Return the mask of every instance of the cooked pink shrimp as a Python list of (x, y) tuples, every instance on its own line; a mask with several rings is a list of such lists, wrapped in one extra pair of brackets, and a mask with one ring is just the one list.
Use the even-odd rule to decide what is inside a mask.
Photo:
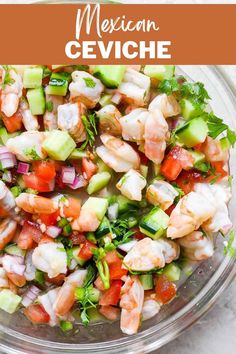
[(216, 210), (215, 205), (211, 203), (208, 199), (201, 194), (196, 192), (191, 192), (184, 196), (178, 203), (175, 208), (172, 212), (170, 216), (169, 223), (167, 230), (167, 237), (174, 239), (182, 237), (196, 230), (207, 220), (211, 218), (214, 214)]
[(116, 188), (119, 189), (122, 194), (131, 200), (141, 201), (142, 199), (142, 190), (145, 188), (146, 184), (146, 179), (138, 172), (132, 169), (130, 169), (119, 181), (116, 185)]
[(123, 333), (130, 335), (137, 333), (139, 327), (141, 323), (141, 317), (144, 300), (144, 290), (137, 276), (128, 276), (126, 281), (121, 290), (121, 301), (120, 299), (121, 315), (120, 326)]
[(72, 229), (77, 231), (86, 232), (92, 232), (96, 231), (100, 223), (96, 215), (92, 210), (85, 209), (84, 210), (82, 206), (79, 218), (75, 219), (73, 223), (72, 224)]
[(20, 110), (22, 115), (22, 119), (24, 126), (27, 131), (34, 131), (39, 130), (38, 117), (32, 114), (28, 104), (26, 100), (24, 99), (22, 99), (20, 103)]
[(9, 283), (6, 272), (3, 267), (0, 267), (0, 288), (9, 288)]
[(208, 236), (204, 236), (202, 232), (198, 231), (194, 231), (188, 235), (179, 239), (178, 242), (183, 249), (184, 250), (184, 254), (190, 259), (194, 261), (200, 261), (206, 259), (207, 259), (213, 255), (214, 251), (214, 246), (212, 237)]
[(16, 205), (14, 197), (12, 193), (4, 183), (0, 179), (0, 217), (5, 216), (9, 216), (9, 215), (13, 216), (15, 214), (14, 209)]
[(160, 207), (164, 210), (168, 209), (173, 203), (175, 198), (178, 196), (178, 193), (174, 187), (169, 183), (165, 181), (159, 180), (154, 180), (154, 182), (148, 186), (146, 193), (146, 197), (149, 202), (150, 203), (154, 205), (160, 205)]
[(96, 114), (99, 119), (99, 128), (100, 134), (106, 133), (110, 134), (114, 136), (121, 136), (122, 131), (120, 121), (121, 114), (117, 108), (113, 105), (109, 104), (97, 111)]
[(33, 194), (27, 193), (21, 193), (15, 200), (18, 207), (29, 213), (34, 214), (38, 213), (49, 214), (54, 213), (57, 209), (57, 203), (51, 199)]
[(159, 94), (161, 95), (157, 95), (151, 102), (149, 106), (149, 110), (151, 111), (157, 109), (159, 109), (162, 113), (165, 118), (171, 117), (180, 114), (181, 110), (180, 106), (175, 97), (171, 95), (167, 96), (166, 94)]
[(225, 150), (222, 149), (221, 145), (219, 140), (215, 140), (208, 136), (203, 144), (202, 149), (202, 151), (205, 155), (207, 160), (212, 162), (221, 161), (227, 162), (229, 158), (229, 152), (227, 149)]
[(58, 128), (57, 119), (57, 110), (59, 105), (63, 105), (64, 100), (63, 96), (59, 96), (51, 95), (46, 94), (46, 102), (51, 105), (51, 109), (46, 111), (43, 117), (44, 125), (45, 130), (49, 130), (50, 131)]
[(9, 218), (1, 220), (0, 220), (0, 250), (4, 249), (4, 248), (8, 242), (9, 243), (12, 239), (13, 238), (17, 228), (17, 222)]
[(52, 326), (54, 326), (58, 324), (59, 322), (59, 318), (57, 317), (53, 308), (53, 305), (57, 297), (57, 296), (60, 289), (59, 287), (51, 290), (42, 295), (38, 296), (38, 301), (43, 307), (50, 317), (49, 325)]
[(108, 134), (102, 134), (100, 138), (104, 145), (97, 148), (96, 151), (98, 155), (106, 164), (117, 172), (127, 172), (131, 169), (138, 169), (140, 164), (140, 159), (138, 153), (127, 143), (118, 138), (116, 138)]
[(75, 103), (68, 103), (58, 106), (58, 127), (62, 130), (68, 131), (68, 132), (73, 138), (77, 143), (84, 141), (86, 138), (86, 132), (81, 118), (86, 112), (86, 108), (84, 104), (82, 103), (77, 102)]
[(82, 270), (77, 270), (71, 274), (66, 278), (64, 283), (60, 289), (58, 293), (55, 301), (53, 305), (53, 308), (55, 312), (58, 316), (63, 316), (67, 314), (75, 303), (75, 291), (76, 287), (82, 287), (86, 276), (87, 274), (87, 270), (85, 269), (86, 270), (80, 269)]
[(145, 154), (148, 158), (156, 164), (160, 164), (164, 157), (166, 146), (166, 142), (169, 136), (168, 131), (168, 125), (160, 110), (156, 109), (151, 111), (146, 121), (145, 126), (145, 132), (144, 136), (145, 142), (144, 148)]
[[(3, 65), (0, 69), (1, 73), (2, 82), (1, 99), (1, 111), (8, 117), (10, 117), (17, 111), (20, 99), (22, 95), (22, 93), (23, 85), (21, 76), (17, 74), (17, 72), (12, 68), (6, 65), (4, 69)], [(8, 76), (8, 82), (3, 82), (6, 80), (6, 76)]]
[(143, 141), (144, 141), (145, 125), (145, 123), (149, 115), (149, 113), (147, 109), (143, 108), (137, 108), (135, 109), (134, 109), (128, 114), (120, 118), (120, 123), (122, 127), (122, 136), (124, 140), (130, 141), (134, 141), (139, 143)]

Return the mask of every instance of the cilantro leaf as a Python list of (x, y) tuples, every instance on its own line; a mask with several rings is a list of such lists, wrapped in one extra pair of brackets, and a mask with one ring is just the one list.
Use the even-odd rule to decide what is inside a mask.
[(177, 192), (178, 192), (178, 197), (177, 195), (174, 201), (174, 204), (177, 204), (181, 198), (185, 195), (184, 191), (174, 182), (173, 181), (172, 185)]
[(29, 157), (33, 159), (31, 160), (41, 160), (41, 158), (36, 151), (35, 148), (31, 147), (33, 148), (27, 148), (24, 150), (24, 154)]
[(227, 124), (224, 123), (222, 119), (216, 116), (211, 112), (212, 113), (205, 113), (205, 116), (207, 119), (208, 130), (209, 129), (208, 135), (214, 139), (218, 136), (223, 132), (227, 130), (228, 128)]
[(165, 94), (170, 95), (174, 92), (179, 91), (180, 87), (180, 86), (176, 78), (172, 78), (170, 79), (161, 81), (161, 82), (158, 87), (158, 90), (163, 93), (167, 93)]
[(11, 68), (12, 69), (9, 65), (2, 65), (2, 66), (5, 71), (4, 81), (3, 82), (2, 86), (4, 89), (6, 85), (11, 85), (16, 81), (11, 77), (10, 72)]
[(210, 98), (207, 91), (206, 90), (203, 83), (199, 82), (191, 82), (185, 81), (181, 86), (181, 93), (182, 97), (190, 99), (194, 99), (194, 101), (200, 104), (205, 104)]
[(234, 147), (234, 146), (236, 142), (236, 133), (230, 129), (228, 127), (227, 132), (227, 137), (232, 147)]
[(53, 102), (51, 101), (47, 101), (46, 104), (46, 109), (48, 112), (52, 112), (53, 110)]
[(87, 77), (83, 78), (83, 79), (86, 85), (86, 87), (90, 88), (94, 88), (96, 85), (95, 81), (92, 79), (88, 77)]
[(224, 253), (225, 255), (229, 255), (230, 257), (234, 257), (236, 253), (236, 249), (233, 245), (235, 236), (234, 230), (232, 228), (229, 234), (229, 238), (226, 245), (225, 245), (224, 249)]
[(95, 136), (97, 133), (96, 121), (96, 117), (95, 114), (90, 114), (86, 117), (84, 114), (81, 118), (83, 124), (87, 134), (86, 140), (84, 142), (79, 148), (79, 150), (84, 150), (88, 144), (91, 148), (94, 144), (95, 142)]

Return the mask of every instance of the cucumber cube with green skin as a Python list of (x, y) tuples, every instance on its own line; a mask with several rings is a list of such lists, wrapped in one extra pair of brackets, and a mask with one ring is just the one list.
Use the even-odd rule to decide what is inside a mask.
[(141, 232), (155, 240), (159, 238), (165, 234), (165, 230), (167, 229), (169, 220), (169, 216), (160, 208), (159, 207), (155, 207), (145, 216), (143, 218), (140, 223), (139, 227)]
[(68, 73), (57, 73), (53, 72), (50, 78), (49, 84), (46, 89), (47, 94), (51, 95), (66, 96), (68, 88), (69, 80), (70, 82), (70, 77)]
[(129, 210), (130, 209), (138, 208), (138, 203), (135, 201), (133, 201), (121, 195), (119, 195), (116, 202), (118, 203), (119, 209), (119, 214), (121, 214)]
[(21, 249), (15, 244), (10, 244), (5, 247), (4, 252), (10, 255), (13, 255), (20, 256), (24, 257), (26, 253), (26, 251)]
[(181, 271), (179, 267), (175, 264), (173, 263), (171, 263), (166, 266), (165, 267), (162, 274), (167, 276), (167, 278), (171, 281), (178, 281), (180, 279)]
[(205, 161), (205, 157), (204, 153), (203, 153), (199, 151), (192, 150), (188, 150), (188, 151), (192, 156), (194, 160), (194, 165), (201, 163), (204, 161)]
[(109, 172), (111, 175), (113, 172), (113, 171), (109, 166), (104, 163), (102, 159), (98, 158), (97, 162), (96, 160), (96, 164), (98, 167), (98, 171), (99, 173), (104, 172)]
[(111, 174), (108, 172), (100, 172), (102, 173), (98, 173), (92, 176), (89, 182), (87, 189), (88, 194), (90, 195), (96, 192), (97, 192), (106, 186), (109, 182), (111, 178)]
[(111, 102), (112, 95), (107, 94), (105, 95), (104, 95), (100, 98), (99, 103), (103, 108), (105, 106), (112, 103)]
[(55, 160), (64, 161), (68, 158), (76, 146), (76, 144), (69, 134), (67, 132), (58, 130), (54, 130), (47, 134), (47, 136), (42, 145), (42, 148), (48, 153), (49, 157), (50, 157)]
[(102, 220), (105, 215), (108, 208), (108, 200), (104, 198), (93, 197), (89, 197), (82, 207), (83, 210), (93, 211), (96, 215), (100, 222)]
[(74, 149), (68, 158), (70, 159), (79, 160), (85, 157), (85, 158), (88, 157), (87, 152), (83, 151), (80, 150), (76, 148), (77, 149)]
[(22, 299), (21, 297), (15, 294), (11, 291), (8, 289), (4, 289), (0, 291), (0, 309), (1, 309), (10, 314), (13, 314), (16, 310)]
[(110, 228), (110, 223), (107, 217), (105, 215), (101, 222), (98, 228), (95, 233), (95, 237), (98, 239), (110, 233), (111, 227)]
[(26, 95), (29, 104), (30, 110), (33, 115), (43, 115), (45, 111), (46, 105), (44, 91), (43, 87), (38, 87), (40, 88), (30, 89), (28, 90)]
[(220, 141), (221, 147), (223, 151), (229, 150), (230, 148), (230, 143), (227, 137), (223, 137), (225, 138), (221, 138)]
[(173, 65), (146, 65), (144, 69), (144, 74), (152, 78), (154, 78), (161, 81), (171, 79), (174, 75), (175, 70), (175, 66)]
[(152, 274), (144, 274), (139, 276), (139, 279), (144, 289), (145, 290), (149, 290), (153, 289), (154, 284), (153, 282), (153, 278)]
[(93, 75), (101, 80), (106, 87), (112, 88), (116, 88), (119, 86), (123, 79), (125, 73), (126, 67), (127, 66), (121, 65), (97, 65), (94, 70)]
[(194, 100), (185, 99), (185, 98), (181, 100), (180, 101), (181, 110), (183, 118), (187, 120), (190, 119), (200, 116), (204, 111), (204, 107), (198, 103), (193, 101)]
[(208, 132), (208, 128), (207, 124), (203, 118), (199, 117), (193, 119), (185, 126), (177, 131), (177, 135), (181, 143), (182, 143), (187, 147), (191, 148), (200, 143), (204, 142), (207, 136)]
[(39, 67), (34, 67), (36, 68), (26, 68), (24, 71), (23, 80), (23, 84), (24, 88), (37, 88), (41, 86), (42, 85), (43, 73), (43, 69)]

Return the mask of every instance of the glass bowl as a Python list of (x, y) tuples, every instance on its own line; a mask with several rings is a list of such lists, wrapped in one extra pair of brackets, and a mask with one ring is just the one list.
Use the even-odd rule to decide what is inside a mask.
[[(122, 334), (119, 328), (119, 322), (113, 323), (98, 323), (85, 328), (80, 326), (79, 331), (72, 334), (65, 334), (58, 328), (53, 328), (46, 326), (33, 326), (20, 312), (13, 315), (0, 312), (0, 352), (15, 354), (19, 353), (34, 354), (63, 354), (97, 353), (104, 354), (122, 353), (129, 354), (148, 353), (162, 346), (173, 339), (203, 315), (213, 304), (232, 280), (235, 274), (234, 259), (224, 255), (223, 250), (223, 240), (219, 235), (218, 240), (218, 247), (213, 257), (201, 264), (178, 290), (178, 297), (168, 305), (164, 306), (156, 317), (144, 322), (138, 334), (130, 337)], [(178, 70), (195, 81), (203, 81), (212, 99), (211, 104), (215, 114), (223, 118), (234, 131), (236, 127), (236, 99), (227, 78), (215, 66), (179, 66)], [(236, 222), (232, 215), (236, 213), (235, 181), (233, 180), (233, 197), (229, 206), (232, 219), (235, 224)], [(236, 152), (232, 150), (230, 162), (231, 173), (236, 176)]]

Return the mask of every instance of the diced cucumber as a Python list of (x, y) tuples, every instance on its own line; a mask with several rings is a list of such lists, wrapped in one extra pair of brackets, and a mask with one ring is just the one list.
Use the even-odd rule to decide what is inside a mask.
[(42, 145), (43, 149), (47, 152), (49, 156), (53, 159), (61, 161), (65, 161), (72, 152), (76, 146), (76, 144), (69, 134), (65, 131), (56, 130), (52, 130), (47, 136)]
[(36, 67), (32, 68), (26, 68), (24, 71), (23, 80), (23, 84), (24, 88), (37, 88), (41, 86), (42, 85), (43, 73), (43, 69), (39, 67)]
[(105, 215), (108, 207), (108, 200), (104, 198), (93, 197), (89, 197), (83, 205), (82, 208), (84, 210), (90, 210), (94, 211), (98, 219), (101, 221)]
[(188, 150), (188, 151), (192, 156), (194, 159), (194, 165), (201, 163), (204, 161), (205, 161), (205, 156), (202, 152), (194, 150)]
[(123, 79), (125, 73), (126, 67), (127, 66), (121, 65), (96, 65), (93, 73), (95, 77), (99, 78), (103, 83), (106, 87), (112, 88), (116, 88), (119, 86)]
[(149, 290), (153, 289), (154, 284), (153, 283), (153, 278), (152, 274), (144, 274), (139, 276), (139, 279), (144, 289), (145, 290)]
[(155, 176), (159, 175), (160, 173), (161, 164), (157, 164), (153, 163), (153, 171)]
[(80, 149), (75, 148), (72, 152), (68, 158), (69, 159), (81, 159), (85, 157), (88, 157), (87, 152), (79, 150)]
[(119, 214), (121, 214), (127, 211), (132, 208), (138, 208), (138, 203), (127, 198), (125, 196), (119, 195), (117, 198), (117, 202), (119, 206)]
[(225, 151), (230, 149), (230, 143), (227, 137), (224, 137), (220, 139), (220, 142), (222, 150)]
[(50, 78), (49, 84), (46, 89), (46, 93), (50, 95), (53, 95), (66, 96), (70, 79), (70, 75), (68, 73), (64, 72), (57, 73), (53, 72)]
[(97, 243), (97, 240), (95, 236), (94, 232), (87, 232), (86, 235), (86, 239), (91, 242), (95, 244)]
[(140, 172), (145, 179), (147, 178), (148, 172), (148, 166), (146, 165), (142, 165), (141, 163), (140, 168)]
[(100, 295), (100, 291), (92, 286), (90, 286), (86, 289), (81, 287), (77, 287), (75, 291), (75, 296), (78, 301), (83, 301), (85, 297), (86, 295), (90, 301), (94, 303), (96, 303), (99, 301)]
[(4, 289), (0, 291), (0, 308), (10, 314), (13, 314), (16, 310), (22, 299), (21, 297), (15, 294), (11, 291), (8, 289)]
[(154, 78), (161, 81), (164, 80), (172, 78), (174, 74), (175, 70), (175, 66), (173, 65), (146, 65), (144, 69), (144, 74), (152, 78)]
[(21, 186), (13, 186), (12, 188), (11, 186), (11, 190), (10, 188), (12, 195), (13, 193), (14, 198), (18, 197), (22, 191), (23, 190), (19, 187)]
[(198, 144), (204, 142), (207, 136), (208, 132), (208, 128), (207, 124), (203, 118), (202, 117), (198, 117), (193, 119), (185, 126), (177, 131), (177, 135), (179, 139), (185, 146), (189, 147), (193, 147)]
[(44, 90), (42, 87), (38, 87), (40, 88), (30, 89), (28, 90), (26, 95), (27, 97), (31, 113), (34, 115), (43, 115), (45, 111), (46, 103), (45, 99)]
[(73, 257), (78, 264), (82, 267), (83, 267), (86, 262), (87, 261), (79, 257), (79, 255), (78, 255), (81, 248), (80, 246), (77, 247), (73, 247), (72, 249)]
[(129, 228), (131, 228), (137, 225), (138, 223), (138, 219), (134, 218), (136, 217), (131, 216), (127, 219), (128, 227)]
[(65, 65), (52, 65), (51, 68), (52, 66), (52, 70), (54, 70), (67, 66)]
[(201, 115), (203, 113), (204, 109), (200, 104), (191, 100), (187, 99), (183, 98), (185, 99), (180, 100), (180, 104), (182, 112), (182, 115), (184, 119), (191, 119)]
[(155, 240), (164, 235), (166, 229), (167, 229), (168, 225), (169, 217), (162, 209), (158, 207), (154, 207), (147, 215), (143, 217), (141, 221), (139, 226), (141, 232)]
[(15, 244), (9, 244), (11, 245), (7, 245), (4, 250), (7, 254), (12, 255), (20, 256), (24, 257), (26, 252), (26, 251), (21, 249)]
[(5, 130), (7, 129), (3, 127), (1, 128), (0, 129), (0, 134), (1, 142), (5, 145), (8, 139), (9, 139), (7, 130)]
[(104, 321), (104, 317), (98, 312), (97, 308), (92, 307), (87, 310), (87, 313), (90, 320), (90, 323), (94, 323)]
[(169, 280), (172, 281), (178, 281), (180, 278), (181, 271), (179, 267), (175, 264), (173, 263), (171, 263), (166, 266), (165, 267), (162, 274), (166, 275)]
[(107, 217), (105, 215), (104, 218), (103, 217), (102, 221), (99, 226), (95, 233), (96, 238), (98, 239), (110, 233), (111, 227), (110, 228), (110, 223)]
[(89, 182), (87, 189), (88, 194), (90, 195), (96, 192), (97, 192), (106, 186), (109, 182), (111, 178), (111, 174), (108, 172), (100, 172), (102, 173), (98, 173), (92, 176)]
[(110, 172), (108, 173), (112, 174), (113, 170), (107, 165), (104, 163), (102, 159), (98, 158), (96, 162), (96, 163), (98, 167), (98, 171), (99, 173), (104, 172)]
[(111, 101), (112, 95), (108, 94), (106, 94), (102, 96), (99, 101), (99, 104), (103, 107), (109, 104), (111, 104)]

